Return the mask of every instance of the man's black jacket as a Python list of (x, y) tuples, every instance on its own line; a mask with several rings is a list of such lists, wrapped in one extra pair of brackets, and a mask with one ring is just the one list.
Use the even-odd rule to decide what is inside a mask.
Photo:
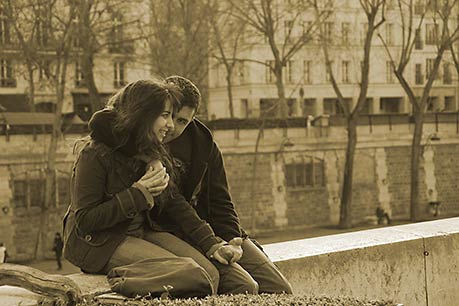
[(222, 155), (209, 130), (203, 123), (195, 119), (189, 124), (184, 132), (189, 133), (192, 138), (192, 156), (189, 177), (182, 185), (184, 196), (197, 211), (200, 217), (208, 222), (213, 229), (216, 235), (228, 241), (235, 237), (247, 237), (240, 225), (240, 221), (231, 198), (228, 188), (228, 184)]

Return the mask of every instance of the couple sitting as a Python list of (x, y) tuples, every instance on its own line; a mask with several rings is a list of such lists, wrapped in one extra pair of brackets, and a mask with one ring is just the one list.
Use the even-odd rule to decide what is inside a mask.
[(64, 218), (64, 257), (87, 273), (106, 273), (113, 290), (129, 296), (149, 294), (159, 296), (165, 292), (175, 297), (198, 297), (212, 294), (263, 293), (292, 293), (291, 286), (254, 240), (249, 239), (241, 226), (229, 193), (222, 155), (209, 130), (195, 117), (201, 98), (200, 92), (192, 82), (180, 76), (171, 76), (164, 81), (140, 80), (126, 85), (109, 100), (106, 108), (94, 114), (89, 123), (90, 135), (75, 145), (77, 157), (73, 166), (71, 182), (71, 204)]

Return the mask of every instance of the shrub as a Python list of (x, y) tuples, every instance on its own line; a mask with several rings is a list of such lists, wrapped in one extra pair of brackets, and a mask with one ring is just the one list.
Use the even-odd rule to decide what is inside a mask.
[(337, 297), (333, 298), (327, 297), (315, 297), (300, 295), (271, 295), (267, 294), (253, 295), (240, 295), (230, 295), (212, 296), (200, 299), (195, 298), (189, 299), (149, 299), (145, 298), (122, 301), (120, 300), (116, 302), (91, 300), (82, 302), (77, 306), (109, 306), (113, 305), (132, 306), (180, 306), (184, 305), (195, 306), (229, 306), (233, 305), (244, 306), (281, 306), (285, 305), (294, 306), (395, 306), (396, 304), (390, 301), (376, 301), (362, 300), (346, 297)]

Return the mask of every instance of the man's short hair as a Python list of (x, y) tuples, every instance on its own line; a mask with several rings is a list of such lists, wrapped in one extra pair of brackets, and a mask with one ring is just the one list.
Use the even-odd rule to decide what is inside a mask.
[(199, 90), (195, 84), (188, 79), (177, 75), (166, 77), (165, 82), (173, 84), (179, 88), (184, 98), (180, 101), (182, 107), (187, 106), (193, 108), (197, 113), (201, 100), (201, 94)]

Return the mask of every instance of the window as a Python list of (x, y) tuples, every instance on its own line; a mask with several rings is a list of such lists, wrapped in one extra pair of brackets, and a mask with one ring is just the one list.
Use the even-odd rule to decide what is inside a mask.
[[(303, 36), (304, 36), (311, 33), (313, 31), (312, 27), (313, 29), (313, 23), (310, 21), (304, 21), (302, 24), (303, 32)], [(308, 36), (310, 36), (309, 34)]]
[(292, 61), (287, 61), (285, 65), (284, 79), (286, 83), (293, 83), (292, 65)]
[(343, 22), (341, 25), (342, 33), (341, 32), (342, 40), (342, 44), (344, 45), (348, 45), (349, 43), (350, 25), (351, 24), (347, 22)]
[(303, 61), (303, 80), (304, 84), (312, 84), (312, 61), (308, 60), (304, 60), (306, 61)]
[(424, 78), (422, 74), (422, 64), (415, 64), (415, 83), (419, 85), (424, 83)]
[(27, 188), (26, 181), (24, 180), (14, 180), (13, 183), (13, 199), (14, 207), (18, 208), (23, 207), (27, 207)]
[(302, 163), (297, 163), (289, 164), (285, 165), (285, 175), (287, 188), (302, 188), (321, 187), (325, 186), (324, 161), (316, 158), (310, 157)]
[(348, 61), (342, 61), (342, 82), (344, 83), (348, 83), (350, 82), (349, 75), (349, 70), (350, 62)]
[(289, 98), (291, 99), (286, 99), (287, 106), (288, 116), (291, 117), (295, 116), (297, 113), (296, 107), (297, 103), (296, 99)]
[(426, 59), (426, 79), (428, 79), (433, 71), (435, 60), (436, 59)]
[(28, 189), (28, 193), (30, 200), (29, 205), (30, 203), (30, 207), (42, 207), (44, 203), (45, 197), (45, 179), (43, 178), (29, 178), (27, 184)]
[(39, 81), (42, 81), (49, 78), (50, 72), (50, 61), (48, 60), (44, 60), (40, 61), (38, 69), (38, 77)]
[[(326, 82), (331, 82), (331, 76), (329, 71), (327, 67), (327, 65), (325, 65), (325, 70)], [(333, 61), (330, 61), (330, 69), (333, 70)]]
[(388, 46), (393, 45), (394, 41), (393, 36), (393, 31), (394, 25), (391, 23), (387, 23), (386, 26), (386, 42)]
[(439, 8), (438, 0), (427, 0), (427, 9), (432, 11), (436, 12)]
[(74, 36), (73, 39), (73, 47), (77, 49), (80, 48), (81, 48), (81, 44), (80, 37), (78, 36)]
[(249, 118), (249, 106), (248, 99), (241, 99), (241, 117), (244, 118)]
[(438, 25), (436, 24), (426, 24), (426, 38), (425, 40), (427, 45), (434, 45), (437, 43), (438, 33)]
[(245, 66), (245, 62), (243, 61), (238, 61), (236, 65), (237, 80), (239, 84), (244, 84), (245, 82), (245, 70), (246, 72)]
[(123, 62), (115, 62), (114, 65), (114, 87), (117, 88), (124, 86), (126, 84), (125, 79), (125, 63)]
[[(12, 179), (13, 193), (13, 200), (15, 208), (43, 207), (45, 199), (45, 184), (46, 180), (43, 171), (39, 169), (35, 169), (33, 170), (29, 170), (18, 174)], [(56, 171), (57, 178), (56, 179), (57, 184), (56, 187), (56, 204), (68, 204), (70, 200), (70, 175), (66, 172)]]
[(271, 118), (275, 118), (277, 114), (277, 104), (278, 100), (276, 99), (271, 99), (263, 98), (261, 99), (260, 100), (260, 114), (262, 117)]
[(0, 59), (0, 87), (16, 87), (16, 80), (14, 76), (13, 71), (12, 61), (7, 59)]
[(70, 192), (69, 194), (70, 188), (70, 178), (68, 174), (66, 174), (66, 175), (58, 177), (57, 181), (58, 181), (57, 191), (59, 191), (56, 193), (57, 197), (56, 201), (58, 205), (68, 205), (70, 202)]
[(443, 83), (446, 84), (452, 84), (452, 80), (451, 65), (448, 63), (444, 63), (443, 66)]
[(112, 17), (112, 23), (108, 38), (109, 42), (109, 52), (114, 53), (118, 53), (122, 52), (123, 43), (124, 37), (124, 28), (121, 14), (117, 13), (114, 13)]
[(396, 97), (393, 98), (381, 98), (380, 101), (380, 112), (383, 113), (399, 113), (399, 109), (401, 105), (403, 99)]
[(305, 98), (303, 104), (303, 116), (305, 117), (309, 115), (314, 116), (315, 114), (316, 103), (317, 103), (315, 98)]
[(0, 13), (0, 44), (2, 45), (6, 45), (10, 43), (11, 42), (10, 31), (10, 25), (7, 18), (3, 12), (1, 10)]
[(389, 83), (394, 83), (394, 76), (392, 62), (390, 61), (386, 61), (386, 82)]
[(284, 37), (289, 40), (292, 38), (292, 33), (294, 22), (291, 20), (285, 20), (284, 23)]
[[(337, 98), (326, 98), (323, 100), (324, 106), (323, 104), (324, 114), (330, 115), (343, 114), (344, 112)], [(345, 103), (351, 103), (353, 99), (347, 98), (345, 98)]]
[(438, 97), (428, 97), (427, 102), (427, 107), (426, 111), (429, 112), (434, 112), (438, 111)]
[(275, 81), (275, 77), (273, 69), (274, 69), (274, 62), (273, 60), (270, 60), (266, 61), (266, 68), (265, 77), (266, 83), (274, 83)]
[(424, 13), (424, 5), (423, 1), (425, 0), (417, 0), (415, 4), (414, 10), (415, 14), (420, 15)]
[(421, 30), (420, 29), (416, 29), (415, 32), (415, 49), (419, 50), (423, 49), (422, 38), (421, 34)]
[(445, 96), (444, 107), (444, 111), (456, 111), (456, 101), (455, 96)]
[(77, 61), (75, 64), (75, 86), (78, 87), (85, 87), (86, 84), (85, 83), (84, 77), (82, 71), (80, 62)]
[(38, 46), (42, 47), (46, 47), (48, 45), (49, 41), (50, 33), (49, 34), (50, 28), (46, 22), (45, 22), (48, 18), (46, 17), (47, 13), (43, 11), (39, 14), (42, 15), (38, 17), (36, 23), (36, 39)]
[(325, 22), (324, 25), (324, 36), (325, 42), (332, 44), (332, 39), (334, 23), (332, 22)]

